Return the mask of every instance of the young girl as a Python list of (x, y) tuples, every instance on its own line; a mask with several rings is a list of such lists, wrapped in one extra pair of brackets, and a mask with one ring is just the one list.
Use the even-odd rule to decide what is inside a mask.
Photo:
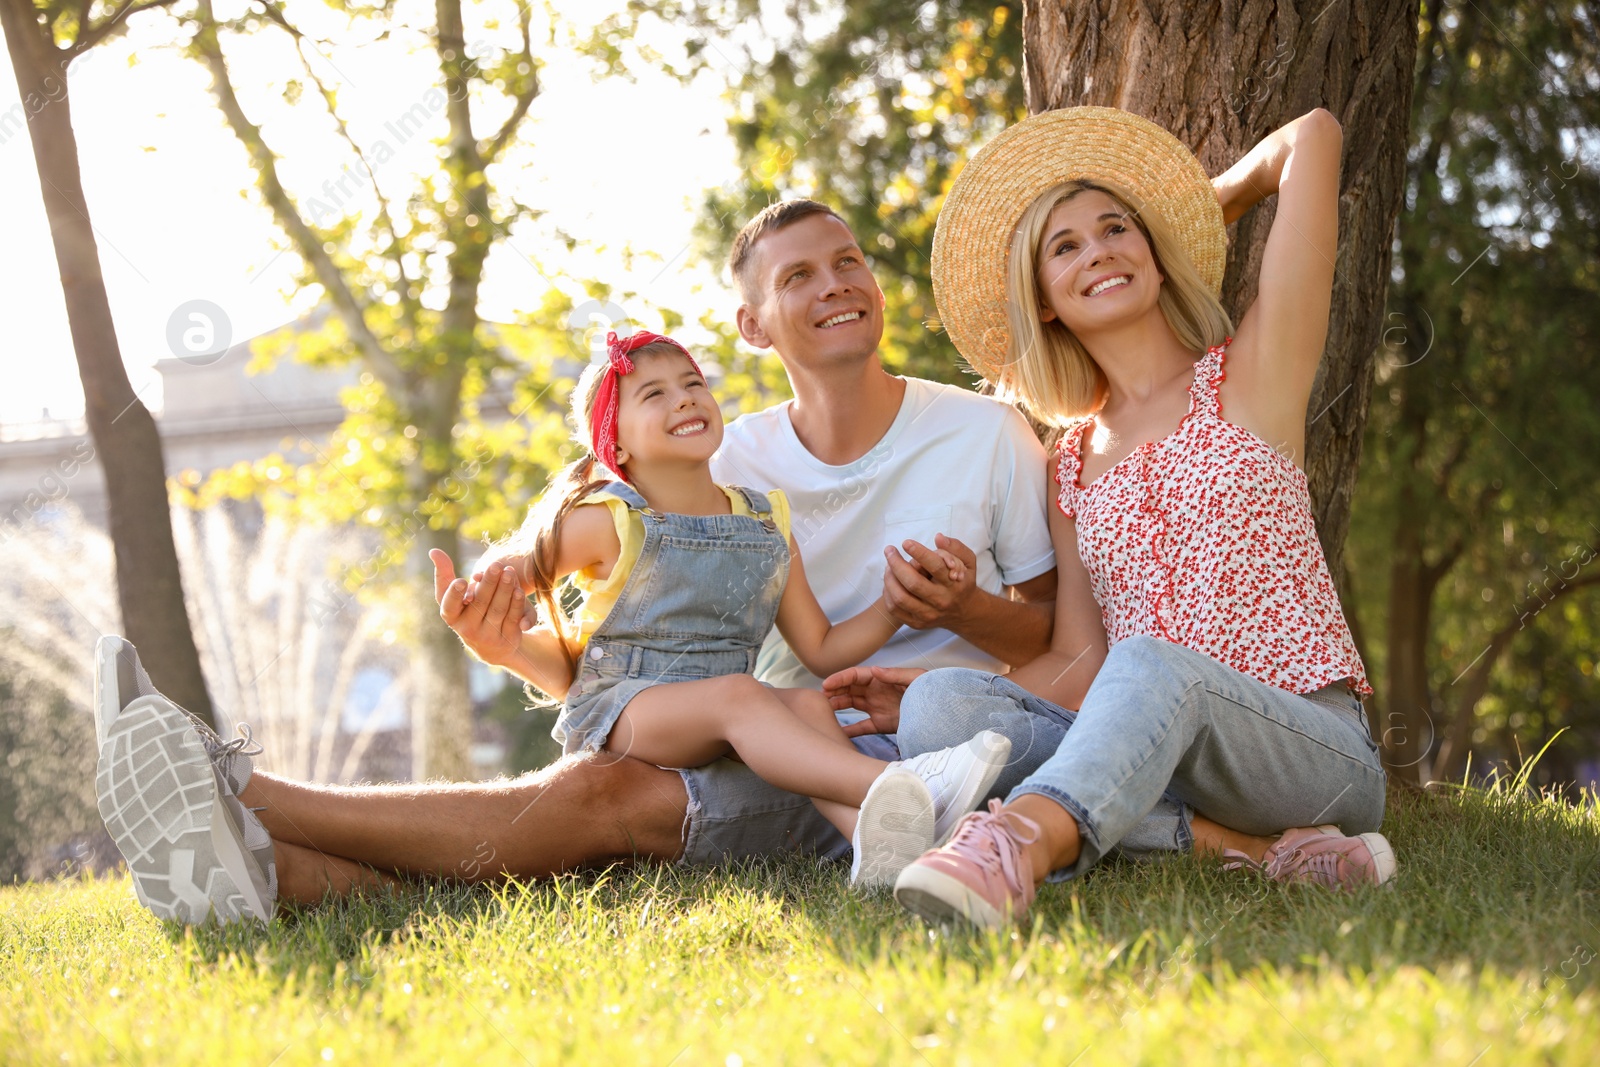
[[(490, 553), (516, 570), (525, 592), (542, 604), (544, 622), (523, 639), (517, 670), (546, 692), (566, 699), (553, 732), (567, 754), (601, 749), (669, 767), (697, 766), (733, 755), (775, 786), (809, 797), (855, 844), (854, 885), (888, 885), (909, 860), (943, 839), (988, 790), (1010, 750), (1000, 734), (982, 733), (969, 744), (886, 765), (857, 751), (844, 734), (827, 699), (816, 691), (771, 689), (752, 678), (758, 650), (775, 623), (802, 664), (820, 676), (860, 662), (885, 644), (899, 627), (882, 600), (853, 618), (831, 626), (806, 582), (784, 495), (714, 484), (708, 463), (723, 439), (721, 413), (689, 351), (672, 338), (642, 331), (626, 338), (608, 337), (608, 361), (588, 367), (573, 393), (573, 408), (585, 456), (559, 474), (520, 530)], [(558, 604), (562, 580), (569, 577), (583, 598), (574, 619), (568, 620)]]
[[(1069, 725), (1058, 751), (1001, 803), (965, 818), (948, 845), (911, 864), (897, 880), (896, 898), (923, 915), (993, 925), (1025, 911), (1046, 874), (1075, 875), (1092, 865), (1169, 791), (1186, 802), (1177, 845), (1227, 849), (1233, 861), (1278, 879), (1350, 887), (1384, 882), (1396, 866), (1381, 834), (1385, 779), (1359, 700), (1370, 690), (1318, 542), (1301, 462), (1308, 402), (1326, 334), (1335, 268), (1341, 132), (1331, 114), (1315, 111), (1274, 133), (1212, 185), (1182, 143), (1144, 119), (1111, 108), (1077, 108), (1038, 115), (1001, 134), (966, 166), (942, 208), (932, 260), (940, 317), (965, 358), (1037, 418), (1061, 429), (1051, 522), (1060, 576), (1052, 652), (1006, 678), (940, 670), (916, 679), (904, 696), (981, 719), (1043, 696)], [(1279, 201), (1261, 265), (1258, 296), (1235, 332), (1217, 299), (1226, 248), (1224, 224), (1274, 192)]]

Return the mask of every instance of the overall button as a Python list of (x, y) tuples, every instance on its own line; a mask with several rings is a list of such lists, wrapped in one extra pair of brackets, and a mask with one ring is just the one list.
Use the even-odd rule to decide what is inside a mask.
[(589, 648), (589, 659), (597, 661), (602, 659), (604, 655), (603, 649), (597, 646)]

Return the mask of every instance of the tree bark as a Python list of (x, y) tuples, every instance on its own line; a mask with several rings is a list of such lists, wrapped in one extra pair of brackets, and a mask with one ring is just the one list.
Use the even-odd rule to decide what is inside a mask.
[[(1173, 0), (1027, 0), (1023, 15), (1025, 99), (1031, 112), (1081, 105), (1114, 106), (1143, 115), (1173, 132), (1194, 150), (1208, 173), (1219, 174), (1274, 128), (1321, 105), (1338, 117), (1345, 130), (1338, 261), (1327, 342), (1308, 413), (1305, 466), (1321, 541), (1331, 572), (1339, 576), (1389, 278), (1390, 252), (1403, 191), (1419, 0), (1339, 0), (1302, 5), (1265, 0), (1199, 5)], [(1270, 200), (1234, 224), (1222, 301), (1237, 320), (1254, 299), (1262, 254), (1275, 206)]]
[[(126, 637), (135, 645), (154, 683), (169, 697), (210, 724), (214, 717), (187, 614), (172, 531), (161, 441), (152, 416), (132, 389), (121, 358), (81, 180), (67, 88), (67, 66), (77, 50), (58, 48), (31, 0), (0, 0), (0, 17), (23, 104), (58, 265), (74, 348), (85, 396), (87, 426), (104, 471), (119, 605)], [(104, 36), (104, 26), (80, 31)]]

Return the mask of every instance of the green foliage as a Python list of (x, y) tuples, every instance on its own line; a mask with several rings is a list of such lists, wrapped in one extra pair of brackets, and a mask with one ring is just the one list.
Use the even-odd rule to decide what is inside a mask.
[[(465, 49), (444, 43), (440, 26), (422, 28), (434, 66), (430, 79), (395, 83), (398, 121), (361, 140), (353, 136), (338, 110), (338, 85), (327, 81), (306, 55), (317, 45), (332, 50), (362, 34), (400, 42), (413, 37), (386, 5), (341, 4), (353, 33), (335, 43), (306, 38), (280, 5), (251, 6), (234, 18), (215, 19), (202, 1), (190, 52), (211, 69), (219, 103), (256, 170), (261, 201), (273, 214), (298, 265), (298, 286), (326, 294), (326, 306), (310, 319), (257, 342), (255, 366), (290, 357), (318, 366), (361, 365), (360, 383), (342, 397), (349, 415), (316, 459), (297, 465), (279, 454), (181, 485), (187, 502), (201, 507), (221, 497), (260, 497), (270, 506), (321, 521), (365, 523), (389, 531), (397, 549), (411, 543), (418, 529), (505, 532), (549, 473), (562, 438), (565, 395), (586, 353), (566, 328), (574, 297), (552, 285), (521, 322), (488, 324), (477, 315), (477, 294), (492, 250), (506, 245), (514, 228), (536, 222), (541, 214), (490, 181), (490, 167), (512, 159), (523, 114), (538, 92), (539, 60), (530, 38), (531, 12), (521, 7), (515, 25), (503, 25), (486, 6), (442, 7), (464, 18)], [(304, 77), (286, 80), (283, 101), (291, 106), (314, 84), (323, 120), (345, 154), (329, 163), (331, 180), (318, 188), (289, 190), (261, 127), (233, 96), (224, 44), (233, 34), (272, 33), (292, 44)], [(448, 119), (434, 139), (439, 169), (408, 179), (378, 181), (377, 169), (394, 155), (396, 138), (419, 136), (436, 115)]]
[[(1358, 613), (1372, 635), (1389, 626), (1397, 568), (1412, 568), (1434, 587), (1426, 657), (1432, 704), (1426, 710), (1440, 732), (1448, 728), (1477, 663), (1497, 635), (1505, 635), (1510, 659), (1494, 669), (1480, 709), (1479, 739), (1503, 757), (1514, 754), (1515, 737), (1544, 737), (1561, 724), (1579, 728), (1551, 757), (1552, 773), (1570, 778), (1575, 753), (1600, 749), (1600, 710), (1594, 683), (1594, 595), (1575, 586), (1599, 573), (1600, 532), (1592, 506), (1600, 486), (1600, 413), (1592, 400), (1600, 388), (1600, 171), (1600, 58), (1592, 5), (1564, 2), (1521, 4), (1490, 16), (1475, 4), (1440, 0), (1424, 5), (1406, 200), (1399, 227), (1395, 272), (1349, 545)], [(1371, 666), (1384, 672), (1394, 640), (1366, 642)]]
[(608, 71), (627, 68), (627, 37), (645, 19), (654, 18), (690, 29), (689, 61), (677, 71), (687, 77), (706, 69), (727, 80), (739, 174), (707, 196), (699, 228), (702, 255), (720, 265), (738, 229), (771, 200), (805, 196), (822, 200), (839, 211), (860, 239), (888, 301), (882, 358), (894, 370), (962, 384), (972, 380), (938, 327), (929, 279), (933, 228), (945, 194), (973, 147), (1025, 115), (1021, 77), (1021, 4), (941, 2), (913, 6), (886, 2), (839, 4), (810, 0), (785, 6), (780, 25), (770, 24), (756, 0), (661, 2), (631, 4), (632, 11), (597, 30), (590, 48)]
[(375, 1062), (931, 1063), (1142, 1063), (1235, 1064), (1332, 1063), (1589, 1064), (1600, 1038), (1593, 915), (1600, 889), (1600, 826), (1595, 813), (1502, 786), (1486, 791), (1393, 795), (1387, 827), (1402, 864), (1391, 887), (1348, 895), (1261, 882), (1189, 855), (1154, 864), (1108, 863), (1081, 881), (1044, 887), (1030, 928), (998, 935), (929, 928), (884, 897), (852, 894), (842, 869), (798, 857), (708, 871), (653, 865), (480, 888), (438, 884), (290, 912), (268, 928), (184, 929), (160, 925), (135, 903), (126, 880), (52, 883), (0, 891), (0, 1059), (17, 1063)]
[[(46, 876), (72, 864), (70, 848), (104, 836), (94, 801), (92, 776), (83, 775), (83, 754), (93, 749), (94, 732), (91, 720), (57, 688), (10, 657), (0, 658), (0, 884)], [(6, 629), (0, 632), (0, 642), (12, 643), (21, 639)]]

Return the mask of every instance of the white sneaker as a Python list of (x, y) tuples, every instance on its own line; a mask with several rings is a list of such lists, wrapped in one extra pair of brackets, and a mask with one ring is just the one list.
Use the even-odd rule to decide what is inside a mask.
[(912, 757), (891, 765), (915, 774), (926, 784), (933, 800), (935, 819), (933, 848), (941, 846), (950, 838), (961, 819), (980, 805), (1010, 757), (1011, 741), (999, 732), (984, 730), (965, 744)]
[[(94, 687), (94, 704), (97, 752), (103, 747), (111, 726), (126, 707), (140, 697), (163, 696), (155, 687), (142, 665), (135, 646), (118, 635), (104, 635), (97, 641)], [(251, 756), (261, 754), (261, 746), (255, 742), (247, 725), (239, 724), (239, 736), (225, 742), (207, 726), (190, 716), (205, 745), (206, 750), (234, 796), (242, 793), (253, 771)]]
[(935, 820), (933, 799), (922, 779), (891, 764), (874, 782), (862, 802), (852, 843), (854, 854), (851, 872), (851, 885), (862, 888), (891, 887), (902, 870), (932, 846)]
[(131, 671), (119, 678), (117, 647), (108, 655), (97, 660), (96, 715), (105, 736), (100, 749), (96, 780), (98, 806), (107, 828), (129, 866), (138, 900), (159, 917), (198, 925), (213, 917), (220, 923), (271, 919), (277, 888), (272, 839), (260, 822), (236, 797), (249, 773), (248, 736), (225, 743), (157, 691), (127, 699), (126, 683), (142, 674), (133, 655)]
[(156, 690), (144, 670), (133, 645), (118, 635), (104, 635), (97, 642), (95, 654), (94, 704), (97, 751), (103, 746), (110, 726), (126, 705), (139, 696), (155, 694)]

